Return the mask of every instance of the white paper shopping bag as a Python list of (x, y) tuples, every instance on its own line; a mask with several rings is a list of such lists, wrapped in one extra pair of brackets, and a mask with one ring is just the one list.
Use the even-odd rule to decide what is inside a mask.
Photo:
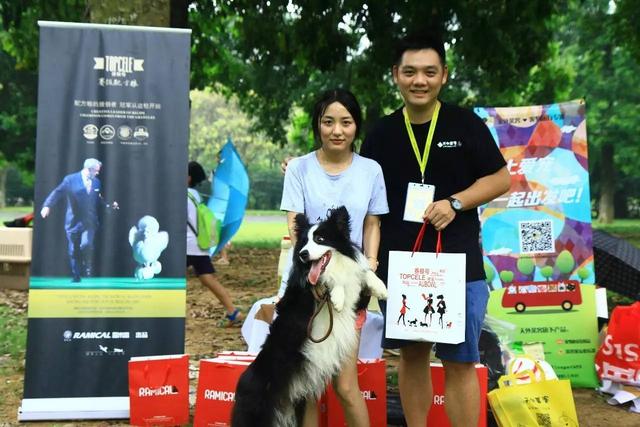
[[(403, 251), (389, 251), (387, 314), (386, 319), (386, 337), (400, 339), (457, 344), (465, 340), (466, 254), (441, 253), (438, 248), (436, 253)], [(420, 248), (424, 225), (415, 246)]]

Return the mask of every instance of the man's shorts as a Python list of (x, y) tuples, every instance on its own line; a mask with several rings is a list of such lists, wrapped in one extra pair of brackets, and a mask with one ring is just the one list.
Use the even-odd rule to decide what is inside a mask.
[[(435, 353), (438, 358), (442, 360), (456, 362), (478, 362), (480, 359), (478, 345), (486, 310), (489, 294), (487, 283), (483, 280), (479, 280), (466, 283), (466, 306), (465, 341), (458, 344), (446, 344), (440, 343), (435, 345)], [(393, 349), (400, 348), (417, 342), (414, 341), (386, 338), (386, 330), (382, 340), (382, 347), (388, 349)], [(386, 320), (386, 301), (380, 301), (381, 308)]]
[(193, 266), (195, 273), (199, 276), (205, 274), (211, 274), (215, 273), (215, 269), (213, 265), (209, 256), (205, 255), (187, 255), (186, 267)]

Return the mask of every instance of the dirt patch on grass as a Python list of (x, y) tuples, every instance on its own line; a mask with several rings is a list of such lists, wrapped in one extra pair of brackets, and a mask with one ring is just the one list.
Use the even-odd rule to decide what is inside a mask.
[[(186, 336), (186, 351), (190, 356), (193, 366), (197, 366), (197, 360), (213, 356), (220, 350), (244, 350), (245, 346), (240, 336), (240, 328), (222, 328), (217, 325), (224, 313), (220, 304), (210, 291), (201, 285), (196, 277), (190, 276), (188, 280), (187, 299)], [(235, 303), (247, 311), (257, 299), (274, 295), (277, 290), (276, 278), (277, 274), (276, 269), (279, 250), (251, 249), (236, 248), (229, 251), (230, 265), (217, 266), (219, 279), (231, 293)], [(589, 389), (574, 389), (574, 396), (581, 426), (592, 427), (614, 426), (619, 427), (634, 427), (640, 424), (640, 415), (629, 413), (626, 408), (608, 406), (605, 397)], [(0, 427), (17, 425), (17, 412), (22, 396), (24, 364), (0, 353)], [(7, 307), (19, 316), (26, 316), (27, 292), (0, 289), (0, 305)], [(54, 424), (58, 426), (92, 426), (127, 425), (121, 421), (66, 421)], [(389, 373), (395, 371), (397, 364), (397, 356), (388, 356)], [(52, 422), (35, 422), (28, 424), (52, 425)], [(193, 380), (192, 389), (195, 389), (196, 380)]]

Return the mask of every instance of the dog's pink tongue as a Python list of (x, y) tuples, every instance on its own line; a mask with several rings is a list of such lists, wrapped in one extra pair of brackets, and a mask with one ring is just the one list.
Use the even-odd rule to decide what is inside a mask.
[(308, 280), (312, 285), (316, 285), (318, 281), (320, 276), (324, 270), (328, 262), (330, 257), (330, 252), (326, 252), (319, 260), (313, 262), (310, 270), (308, 274)]

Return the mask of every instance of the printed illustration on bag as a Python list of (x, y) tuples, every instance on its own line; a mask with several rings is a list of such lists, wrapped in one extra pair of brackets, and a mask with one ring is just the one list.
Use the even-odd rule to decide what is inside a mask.
[[(430, 327), (432, 324), (432, 318), (435, 311), (433, 307), (433, 294), (430, 293), (428, 298), (424, 293), (421, 294), (422, 298), (428, 301), (424, 309), (424, 322), (418, 322), (418, 317), (405, 323), (405, 318), (407, 310), (411, 310), (407, 303), (407, 296), (402, 293), (402, 305), (400, 309), (400, 314), (396, 322), (398, 326), (402, 320), (403, 326), (407, 327), (407, 323), (411, 327)], [(446, 303), (443, 295), (439, 295), (435, 298), (439, 299), (437, 303), (438, 323), (440, 329), (444, 329), (444, 327), (451, 328), (452, 322), (445, 322), (444, 315), (447, 311), (446, 307)], [(429, 322), (427, 322), (427, 315), (429, 315)]]
[(525, 311), (527, 307), (546, 307), (559, 306), (566, 311), (570, 311), (574, 305), (578, 305), (582, 304), (582, 296), (579, 282), (572, 280), (540, 282), (524, 281), (526, 282), (513, 282), (506, 286), (506, 290), (502, 297), (502, 307), (507, 308), (513, 308), (520, 313)]
[[(396, 323), (399, 324), (400, 320), (402, 320), (403, 325), (406, 326), (405, 319), (406, 311), (411, 309), (406, 305), (406, 300), (407, 298), (405, 294), (402, 294), (402, 305), (400, 311), (400, 315)], [(409, 324), (411, 325), (412, 323), (410, 320)], [(413, 324), (415, 327), (415, 322)]]
[(428, 298), (423, 292), (421, 297), (426, 301), (426, 305), (423, 310), (424, 314), (424, 322), (420, 322), (420, 326), (424, 326), (429, 327), (432, 323), (433, 315), (435, 311), (433, 307), (433, 294), (431, 293), (428, 294)]
[[(391, 334), (406, 334), (413, 339), (438, 339), (438, 334), (459, 329), (464, 333), (463, 321), (464, 305), (464, 300), (460, 298), (460, 290), (464, 288), (464, 275), (453, 279), (452, 273), (457, 270), (448, 267), (444, 264), (434, 267), (435, 262), (424, 260), (415, 262), (422, 266), (409, 265), (394, 261), (390, 263), (389, 276), (392, 284), (389, 288), (395, 296), (389, 299), (386, 309), (397, 314), (390, 322), (396, 331)], [(416, 253), (412, 259), (419, 257), (435, 257), (436, 254)], [(442, 263), (446, 254), (440, 254), (436, 261)], [(394, 253), (390, 257), (395, 260), (398, 254)]]
[[(404, 326), (407, 330), (418, 329), (449, 329), (453, 327), (454, 322), (448, 318), (447, 300), (445, 292), (446, 271), (419, 267), (412, 272), (404, 273), (399, 273), (399, 280), (405, 292), (398, 298), (397, 311), (398, 315), (395, 325)], [(424, 304), (422, 311), (422, 318), (417, 310)], [(434, 292), (424, 292), (426, 288)], [(412, 307), (416, 309), (412, 313)]]
[[(437, 306), (437, 311), (439, 315), (439, 317), (438, 322), (442, 330), (443, 326), (444, 328), (444, 324), (443, 317), (445, 312), (446, 314), (446, 303), (445, 303), (443, 295), (438, 295), (437, 297), (438, 301)], [(448, 328), (452, 326), (450, 321), (447, 325)]]

